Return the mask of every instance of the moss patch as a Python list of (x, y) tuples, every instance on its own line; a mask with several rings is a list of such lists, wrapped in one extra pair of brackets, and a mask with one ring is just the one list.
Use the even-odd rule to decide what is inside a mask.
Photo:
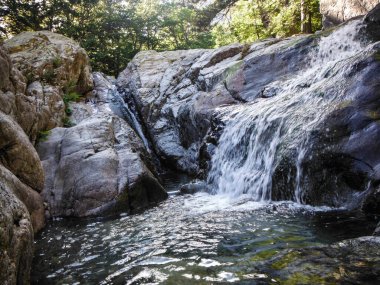
[(330, 282), (325, 282), (327, 281), (323, 278), (317, 275), (308, 275), (301, 273), (298, 272), (293, 274), (287, 279), (285, 280), (279, 280), (279, 284), (286, 285), (306, 284), (334, 284)]
[(296, 251), (292, 251), (288, 253), (279, 260), (273, 263), (271, 267), (276, 270), (284, 269), (285, 268), (299, 257), (300, 253)]
[(40, 131), (38, 134), (37, 138), (37, 142), (43, 142), (47, 140), (49, 135), (51, 134), (51, 131), (49, 130), (45, 130), (47, 131)]
[(270, 258), (278, 253), (278, 250), (274, 249), (268, 249), (270, 250), (265, 250), (258, 253), (250, 259), (252, 260), (250, 261), (256, 262), (254, 261), (259, 261), (266, 260)]

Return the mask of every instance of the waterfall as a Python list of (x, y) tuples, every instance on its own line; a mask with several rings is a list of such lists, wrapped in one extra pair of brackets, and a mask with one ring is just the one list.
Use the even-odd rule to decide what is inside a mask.
[(302, 203), (302, 161), (305, 157), (306, 151), (310, 146), (309, 133), (324, 117), (328, 113), (335, 108), (337, 103), (342, 96), (342, 86), (345, 69), (360, 53), (363, 49), (360, 42), (356, 40), (357, 33), (360, 27), (360, 21), (353, 21), (336, 30), (326, 37), (322, 36), (317, 47), (308, 55), (309, 65), (291, 78), (281, 79), (270, 83), (267, 87), (276, 90), (276, 95), (269, 98), (258, 98), (253, 102), (225, 107), (219, 109), (220, 115), (225, 127), (220, 137), (218, 146), (211, 160), (211, 167), (208, 177), (208, 183), (214, 194), (224, 194), (234, 198), (245, 196), (256, 201), (267, 201), (271, 199), (272, 179), (273, 172), (285, 150), (291, 149), (296, 152), (296, 185), (294, 192), (296, 201)]
[(126, 103), (117, 89), (117, 88), (114, 84), (110, 90), (112, 94), (112, 99), (114, 102), (115, 100), (118, 105), (120, 109), (121, 115), (129, 124), (134, 130), (140, 138), (142, 141), (147, 151), (150, 153), (152, 152), (148, 141), (144, 133), (141, 125), (133, 111), (131, 110), (130, 106)]

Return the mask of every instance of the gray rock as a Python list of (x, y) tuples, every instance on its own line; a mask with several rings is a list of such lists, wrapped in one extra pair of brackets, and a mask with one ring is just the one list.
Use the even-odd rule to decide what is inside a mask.
[(372, 40), (376, 41), (380, 41), (380, 28), (379, 30), (380, 22), (380, 4), (368, 13), (364, 19), (365, 27), (365, 32), (370, 36)]
[(117, 115), (117, 106), (114, 102), (116, 94), (112, 93), (112, 83), (100, 74), (95, 74), (95, 91), (86, 103), (76, 103), (72, 113), (77, 125), (68, 129), (60, 128), (53, 129), (47, 140), (38, 144), (38, 151), (46, 173), (45, 186), (42, 195), (49, 205), (51, 216), (89, 216), (127, 211), (134, 212), (165, 199), (167, 195), (154, 174), (155, 170), (144, 145), (140, 138), (124, 119)]
[(28, 284), (33, 252), (33, 234), (42, 229), (45, 223), (45, 209), (42, 197), (37, 193), (42, 191), (44, 186), (44, 172), (37, 153), (33, 145), (37, 140), (41, 132), (62, 125), (65, 107), (62, 98), (69, 84), (74, 85), (77, 92), (86, 92), (92, 88), (92, 79), (86, 53), (77, 43), (63, 36), (48, 32), (26, 32), (12, 38), (0, 46), (0, 221), (0, 279), (3, 284)]
[(239, 65), (242, 49), (242, 45), (232, 45), (215, 50), (197, 50), (162, 52), (158, 53), (153, 51), (140, 52), (119, 76), (117, 82), (119, 89), (127, 100), (134, 104), (153, 144), (154, 149), (163, 162), (172, 167), (194, 174), (198, 172), (199, 168), (198, 163), (199, 149), (203, 139), (209, 129), (211, 116), (216, 108), (225, 104), (232, 104), (236, 102), (224, 85), (224, 81), (231, 76)]

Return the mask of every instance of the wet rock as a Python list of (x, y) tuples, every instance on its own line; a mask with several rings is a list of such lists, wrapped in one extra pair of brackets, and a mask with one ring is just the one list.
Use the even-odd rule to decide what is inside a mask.
[(380, 236), (380, 221), (377, 225), (373, 234), (375, 236)]
[(371, 216), (376, 218), (380, 217), (380, 188), (376, 188), (378, 189), (374, 189), (371, 193), (369, 193), (363, 202), (362, 209), (366, 215)]
[(380, 3), (380, 0), (331, 0), (320, 0), (320, 11), (323, 16), (323, 24), (324, 28), (328, 28), (349, 20), (355, 17), (365, 15), (378, 4)]
[(189, 173), (195, 174), (199, 171), (198, 161), (200, 145), (209, 128), (212, 115), (216, 108), (225, 104), (232, 104), (236, 102), (227, 89), (224, 83), (236, 70), (240, 63), (242, 45), (232, 45), (215, 50), (198, 50), (163, 52), (159, 53), (152, 51), (140, 52), (119, 76), (117, 82), (119, 89), (124, 95), (126, 99), (132, 101), (136, 108), (147, 132), (155, 151), (164, 163), (170, 166)]
[[(380, 4), (368, 13), (364, 19), (366, 33), (375, 41), (380, 41), (380, 28), (379, 30), (380, 24)], [(380, 1), (377, 2), (380, 3)]]
[(186, 184), (181, 187), (180, 192), (182, 194), (194, 194), (198, 192), (207, 191), (208, 187), (206, 182), (199, 180), (197, 180), (190, 183)]
[[(302, 178), (298, 186), (304, 189), (301, 199), (304, 203), (315, 205), (328, 205), (336, 207), (359, 207), (367, 195), (374, 190), (371, 182), (378, 181), (380, 177), (380, 166), (379, 145), (375, 142), (380, 139), (380, 129), (378, 123), (379, 116), (378, 112), (380, 95), (379, 82), (376, 75), (380, 72), (380, 65), (375, 55), (379, 52), (379, 46), (375, 44), (369, 48), (368, 57), (358, 58), (357, 62), (347, 68), (340, 90), (344, 90), (337, 105), (310, 133), (308, 148), (299, 166), (302, 171)], [(277, 199), (294, 199), (291, 191), (286, 190), (288, 185), (292, 190), (296, 188), (297, 163), (298, 158), (293, 149), (287, 149), (282, 149), (282, 160), (278, 165), (274, 173), (273, 179), (272, 198)], [(364, 207), (369, 209), (372, 203), (368, 202)], [(330, 88), (323, 95), (329, 97)]]
[(249, 102), (261, 97), (266, 98), (273, 97), (281, 89), (280, 80), (293, 75), (303, 68), (309, 61), (308, 53), (312, 50), (317, 40), (313, 37), (302, 35), (285, 39), (281, 41), (273, 39), (255, 43), (251, 45), (249, 52), (244, 58), (244, 62), (240, 66), (237, 71), (232, 74), (226, 81), (226, 87), (234, 96), (237, 99), (244, 102), (249, 101)]
[(149, 155), (141, 139), (122, 117), (118, 116), (118, 105), (114, 102), (117, 95), (112, 92), (112, 84), (105, 78), (97, 73), (95, 83), (95, 92), (88, 98), (88, 102), (76, 103), (73, 113), (77, 124), (70, 128), (56, 128), (52, 130), (47, 140), (38, 144), (38, 151), (46, 174), (45, 185), (42, 195), (49, 205), (51, 216), (88, 216), (110, 214), (122, 211), (134, 212), (165, 199), (167, 195), (155, 176), (155, 171), (150, 160)]

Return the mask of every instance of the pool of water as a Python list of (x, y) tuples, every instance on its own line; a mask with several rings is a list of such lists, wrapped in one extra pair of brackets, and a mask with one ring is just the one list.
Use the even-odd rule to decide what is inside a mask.
[[(301, 248), (330, 243), (344, 239), (370, 234), (373, 230), (373, 225), (357, 214), (323, 208), (304, 207), (290, 202), (262, 204), (242, 198), (232, 201), (226, 196), (198, 193), (194, 195), (171, 196), (167, 201), (138, 215), (121, 215), (117, 217), (81, 220), (75, 219), (54, 221), (50, 223), (36, 239), (36, 250), (32, 272), (32, 284), (203, 284), (235, 282), (241, 284), (266, 284), (277, 281), (273, 274), (276, 268), (270, 261), (282, 252), (292, 248)], [(168, 190), (173, 192), (183, 180), (179, 178), (178, 183), (172, 183)]]

